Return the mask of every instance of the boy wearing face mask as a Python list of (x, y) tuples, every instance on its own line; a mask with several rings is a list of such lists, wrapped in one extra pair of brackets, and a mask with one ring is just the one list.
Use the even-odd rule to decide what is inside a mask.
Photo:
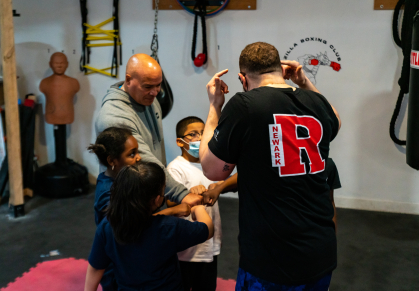
[[(214, 224), (214, 237), (201, 244), (192, 247), (182, 252), (178, 253), (178, 257), (182, 275), (182, 279), (185, 290), (216, 290), (217, 270), (217, 257), (220, 253), (221, 241), (221, 223), (218, 204), (217, 201), (212, 207), (205, 207)], [(214, 183), (206, 178), (203, 173), (199, 158), (199, 147), (201, 138), (205, 125), (203, 121), (197, 117), (187, 117), (178, 122), (176, 128), (177, 140), (176, 138), (177, 145), (181, 148), (182, 154), (176, 158), (168, 165), (167, 170), (176, 181), (184, 185), (191, 193), (202, 194)], [(184, 219), (192, 221), (191, 215)]]

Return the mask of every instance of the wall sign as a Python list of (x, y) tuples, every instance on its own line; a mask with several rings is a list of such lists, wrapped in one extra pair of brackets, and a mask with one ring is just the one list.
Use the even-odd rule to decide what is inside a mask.
[(410, 65), (411, 68), (419, 69), (419, 51), (416, 51), (412, 50), (411, 52)]
[(284, 55), (283, 59), (297, 60), (302, 66), (307, 76), (313, 84), (316, 84), (316, 78), (319, 70), (328, 69), (332, 69), (338, 73), (341, 69), (341, 64), (339, 63), (342, 59), (336, 47), (327, 40), (323, 38), (315, 37), (304, 37), (290, 46)]

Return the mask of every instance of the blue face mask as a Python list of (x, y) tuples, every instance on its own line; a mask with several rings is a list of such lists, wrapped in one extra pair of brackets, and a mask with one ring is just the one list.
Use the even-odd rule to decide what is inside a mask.
[(190, 154), (190, 155), (196, 158), (199, 158), (199, 153), (200, 141), (197, 141), (188, 143), (182, 139), (183, 141), (189, 145), (189, 150), (184, 149)]

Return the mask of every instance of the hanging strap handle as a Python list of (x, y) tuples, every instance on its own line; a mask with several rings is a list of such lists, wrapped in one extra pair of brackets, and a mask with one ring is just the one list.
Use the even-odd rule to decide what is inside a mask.
[[(121, 43), (119, 27), (119, 0), (114, 0), (113, 2), (114, 8), (113, 12), (114, 20), (113, 24), (114, 28), (117, 32), (118, 37), (114, 39), (114, 48), (112, 61), (111, 68), (111, 75), (115, 77), (115, 79), (117, 75), (118, 63), (118, 43)], [(122, 66), (122, 45), (119, 45), (120, 66), (121, 64)]]
[(405, 0), (398, 0), (400, 1), (396, 4), (393, 16), (392, 30), (393, 34), (393, 38), (396, 44), (401, 48), (402, 48), (402, 43), (401, 39), (399, 35), (399, 18), (401, 7), (405, 4)]
[(86, 40), (87, 36), (86, 32), (87, 28), (84, 24), (87, 23), (87, 16), (88, 12), (87, 7), (87, 0), (80, 0), (80, 5), (82, 22), (81, 24), (83, 32), (81, 55), (80, 64), (80, 71), (88, 72), (87, 71), (87, 69), (83, 67), (88, 63), (89, 63), (90, 49), (87, 45), (88, 41)]
[[(405, 88), (404, 90), (402, 85), (399, 94), (393, 114), (390, 122), (390, 126), (389, 130), (390, 136), (393, 142), (399, 145), (406, 145), (406, 140), (400, 140), (396, 135), (395, 131), (396, 122), (398, 118), (403, 100), (406, 93), (407, 93)], [(400, 38), (399, 33), (399, 18), (401, 7), (405, 4), (405, 0), (400, 0), (396, 5), (393, 16), (392, 31), (393, 29), (393, 38), (396, 44), (403, 49), (403, 45), (402, 41), (406, 41)]]
[[(194, 9), (195, 18), (194, 20), (193, 35), (192, 46), (191, 57), (195, 65), (199, 67), (207, 63), (207, 48), (206, 25), (206, 0), (197, 0)], [(197, 56), (195, 56), (196, 48), (197, 35), (198, 17), (201, 17), (202, 34), (203, 46), (203, 52)]]

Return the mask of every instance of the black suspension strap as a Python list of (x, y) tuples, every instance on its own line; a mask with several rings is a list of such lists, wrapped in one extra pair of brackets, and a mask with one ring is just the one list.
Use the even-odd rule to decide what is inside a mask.
[(406, 145), (406, 140), (401, 140), (396, 136), (395, 129), (396, 122), (398, 118), (405, 93), (401, 92), (403, 91), (401, 89), (396, 103), (396, 104), (390, 123), (390, 136), (394, 143), (398, 144), (399, 145)]
[[(197, 0), (194, 9), (195, 18), (194, 20), (193, 35), (192, 46), (191, 57), (195, 65), (195, 66), (199, 67), (207, 63), (207, 48), (206, 25), (206, 19), (205, 19), (207, 12), (206, 4), (207, 0)], [(201, 19), (202, 32), (203, 48), (203, 52), (197, 56), (195, 56), (196, 48), (197, 35), (198, 17), (202, 18)]]
[(393, 18), (393, 38), (396, 44), (402, 48), (404, 57), (402, 69), (401, 76), (398, 82), (400, 87), (400, 91), (393, 114), (390, 123), (390, 136), (394, 143), (401, 145), (406, 145), (406, 140), (401, 140), (396, 136), (395, 129), (396, 122), (400, 113), (401, 106), (405, 95), (409, 92), (410, 60), (411, 41), (412, 35), (413, 15), (409, 16), (410, 12), (405, 9), (405, 14), (403, 19), (403, 23), (401, 33), (401, 37), (399, 37), (399, 19), (401, 7), (406, 4), (406, 0), (399, 0), (395, 8)]
[(402, 43), (399, 34), (398, 30), (399, 26), (399, 20), (401, 8), (405, 3), (405, 0), (401, 0), (396, 4), (395, 8), (393, 18), (392, 26), (393, 38), (396, 44), (401, 48), (402, 48)]
[[(80, 4), (82, 20), (82, 29), (83, 33), (82, 44), (82, 50), (80, 62), (80, 69), (86, 75), (94, 73), (99, 73), (116, 78), (118, 73), (118, 69), (119, 65), (122, 65), (122, 45), (120, 37), (119, 18), (119, 0), (113, 0), (113, 16), (110, 18), (96, 25), (92, 25), (88, 24), (87, 13), (88, 15), (87, 4), (87, 0), (80, 0)], [(92, 67), (90, 64), (90, 55), (92, 47), (103, 47), (106, 46), (113, 46), (112, 62), (110, 67), (100, 69)], [(104, 29), (101, 27), (113, 21), (113, 29), (111, 30)], [(119, 62), (117, 61), (119, 56)], [(110, 72), (106, 71), (110, 70)]]
[[(114, 47), (112, 63), (111, 68), (111, 74), (116, 76), (117, 75), (118, 61), (118, 43), (122, 42), (120, 37), (119, 28), (119, 0), (113, 0), (113, 4), (114, 8), (113, 13), (114, 18), (113, 25), (114, 30), (118, 32), (118, 38), (114, 38)], [(122, 45), (119, 45), (119, 58), (120, 60), (119, 65), (122, 65)], [(115, 69), (115, 74), (114, 72)]]
[(89, 63), (90, 51), (90, 47), (87, 46), (88, 41), (86, 40), (87, 38), (87, 32), (86, 34), (87, 27), (83, 24), (88, 22), (87, 21), (87, 17), (88, 13), (87, 6), (87, 0), (80, 0), (81, 15), (82, 21), (82, 25), (81, 23), (83, 33), (82, 42), (82, 46), (80, 64), (80, 71), (87, 72), (87, 69), (83, 67), (88, 63)]

